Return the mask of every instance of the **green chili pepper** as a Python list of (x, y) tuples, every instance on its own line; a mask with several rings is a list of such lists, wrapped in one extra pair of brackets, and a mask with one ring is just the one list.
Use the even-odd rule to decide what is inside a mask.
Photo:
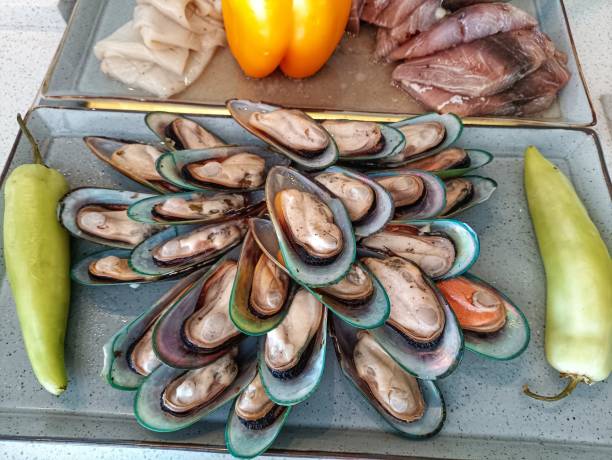
[(60, 394), (67, 388), (67, 379), (64, 361), (64, 343), (70, 299), (70, 261), (69, 234), (58, 222), (56, 213), (59, 200), (68, 192), (69, 187), (61, 173), (45, 166), (37, 144), (19, 115), (18, 123), (32, 145), (35, 163), (22, 165), (16, 168), (7, 179), (4, 194), (5, 201), (4, 224), (4, 254), (7, 272), (15, 301), (25, 346), (33, 370), (40, 384), (48, 391), (56, 395)]
[(589, 384), (606, 379), (612, 370), (612, 262), (607, 247), (572, 185), (563, 173), (543, 156), (535, 147), (531, 146), (525, 151), (525, 166), (524, 177), (527, 200), (546, 274), (547, 286), (545, 348), (547, 361), (569, 381), (565, 389), (555, 396), (541, 396), (531, 392), (525, 384), (523, 392), (534, 398), (547, 401), (556, 401), (569, 395), (580, 382)]

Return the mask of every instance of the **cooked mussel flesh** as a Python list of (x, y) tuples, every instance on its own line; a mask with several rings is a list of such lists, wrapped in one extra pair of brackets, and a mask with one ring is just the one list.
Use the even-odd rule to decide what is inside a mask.
[(483, 284), (472, 281), (464, 277), (458, 277), (438, 282), (437, 286), (452, 308), (462, 329), (482, 333), (491, 333), (496, 332), (503, 328), (506, 322), (506, 313), (505, 302), (497, 292)]
[(153, 210), (153, 214), (161, 218), (168, 220), (191, 220), (211, 218), (224, 215), (245, 207), (246, 203), (245, 196), (238, 194), (228, 194), (220, 193), (210, 197), (200, 196), (189, 198), (176, 196), (168, 199), (154, 206)]
[(213, 158), (205, 161), (190, 163), (185, 166), (183, 170), (184, 174), (193, 179), (200, 182), (218, 185), (229, 188), (253, 188), (260, 187), (265, 182), (265, 170), (266, 164), (265, 159), (253, 153), (243, 152), (223, 158)]
[(203, 149), (225, 145), (221, 140), (194, 121), (182, 117), (178, 117), (167, 126), (165, 132), (166, 136), (174, 142), (174, 146), (176, 150), (197, 149)]
[(335, 224), (333, 215), (329, 207), (313, 194), (295, 189), (285, 189), (275, 195), (274, 204), (279, 221), (296, 251), (307, 263), (324, 265), (332, 262), (343, 249), (343, 235), (339, 227)]
[(267, 396), (260, 377), (259, 373), (238, 398), (235, 407), (235, 411), (241, 423), (249, 429), (254, 430), (261, 430), (266, 428), (276, 421), (286, 408), (276, 404)]
[(445, 181), (446, 193), (446, 206), (440, 215), (446, 215), (452, 213), (473, 197), (474, 189), (472, 182), (467, 179), (461, 178), (456, 178)]
[(353, 264), (348, 274), (337, 283), (318, 289), (318, 291), (340, 300), (345, 303), (358, 305), (366, 302), (371, 298), (374, 293), (374, 283), (369, 273), (357, 264)]
[(147, 376), (157, 368), (161, 363), (154, 351), (152, 338), (155, 322), (138, 341), (132, 347), (128, 357), (128, 363), (131, 369), (142, 376)]
[(385, 139), (379, 124), (373, 122), (342, 120), (326, 120), (321, 124), (330, 134), (336, 143), (338, 148), (340, 157), (348, 157), (374, 154), (379, 152), (385, 147)]
[(164, 390), (161, 396), (161, 406), (163, 410), (177, 416), (186, 416), (193, 412), (215, 398), (230, 386), (236, 378), (239, 370), (235, 359), (239, 350), (235, 348), (211, 363), (198, 369), (188, 371), (172, 381)]
[(235, 261), (227, 260), (220, 265), (213, 275), (209, 277), (203, 286), (198, 299), (195, 311), (185, 321), (182, 328), (182, 335), (187, 345), (194, 349), (212, 351), (223, 347), (240, 335), (240, 331), (235, 327), (229, 316), (229, 305), (231, 293), (237, 270), (237, 265)]
[(460, 148), (448, 148), (434, 155), (409, 163), (410, 168), (423, 170), (432, 172), (441, 171), (458, 168), (462, 168), (470, 166), (470, 157), (464, 149)]
[(347, 210), (351, 221), (357, 222), (364, 218), (372, 209), (375, 204), (375, 194), (371, 187), (363, 182), (341, 173), (322, 173), (315, 176), (315, 181), (322, 185), (334, 195), (341, 200)]
[(249, 308), (255, 315), (261, 318), (267, 318), (275, 315), (281, 310), (285, 303), (289, 294), (290, 280), (289, 276), (282, 270), (264, 254), (261, 254), (254, 270), (249, 302)]
[(305, 156), (310, 156), (318, 154), (327, 148), (330, 142), (330, 138), (327, 132), (316, 122), (302, 111), (293, 109), (278, 109), (273, 111), (261, 112), (253, 112), (249, 118), (249, 122), (252, 127), (264, 133), (288, 149)]
[(320, 327), (323, 315), (323, 305), (311, 294), (301, 287), (294, 297), (287, 314), (281, 323), (266, 335), (264, 356), (266, 365), (274, 377), (282, 379), (291, 379), (300, 374), (307, 362), (314, 343), (313, 339)]
[(163, 180), (156, 169), (156, 161), (163, 153), (153, 146), (145, 144), (125, 144), (120, 148), (111, 154), (110, 163), (120, 170), (125, 170), (134, 176), (154, 182)]
[(76, 224), (80, 230), (91, 235), (108, 240), (126, 243), (133, 245), (137, 245), (153, 233), (155, 227), (141, 223), (135, 222), (128, 217), (127, 210), (128, 206), (124, 205), (98, 204), (93, 204), (80, 207), (76, 217)]
[(435, 343), (442, 333), (445, 325), (445, 314), (432, 288), (427, 284), (420, 269), (412, 263), (399, 257), (388, 257), (381, 259), (367, 257), (363, 261), (366, 265), (379, 280), (387, 292), (391, 305), (391, 312), (387, 323), (417, 345), (429, 345)]
[(144, 279), (143, 275), (136, 273), (129, 266), (128, 261), (129, 260), (110, 255), (93, 261), (89, 265), (88, 270), (91, 276), (95, 278), (122, 281), (132, 281), (136, 282)]
[(388, 413), (399, 420), (406, 422), (411, 422), (421, 419), (425, 412), (425, 402), (417, 379), (401, 368), (384, 350), (367, 331), (360, 331), (357, 335), (358, 339), (353, 352), (353, 359), (358, 376), (367, 384), (372, 395)]
[(415, 175), (403, 174), (389, 176), (375, 177), (376, 182), (377, 182), (387, 190), (393, 199), (396, 208), (400, 208), (404, 206), (409, 206), (413, 205), (423, 198), (426, 189), (422, 179)]
[(152, 255), (154, 260), (157, 264), (165, 266), (180, 264), (193, 258), (202, 256), (208, 253), (213, 253), (231, 246), (240, 240), (246, 232), (246, 221), (242, 220), (235, 220), (218, 224), (201, 227), (187, 234), (178, 236), (167, 241), (154, 249)]
[(452, 240), (446, 235), (442, 233), (431, 233), (422, 228), (410, 225), (397, 225), (389, 224), (382, 231), (361, 240), (360, 244), (367, 248), (387, 254), (401, 257), (415, 263), (430, 277), (441, 277), (451, 269), (456, 258), (456, 252)]
[(415, 156), (427, 151), (439, 145), (444, 140), (446, 132), (444, 125), (439, 122), (427, 122), (423, 123), (405, 125), (398, 128), (404, 136), (406, 141), (404, 149), (400, 152), (389, 157), (385, 158), (385, 162), (404, 162)]

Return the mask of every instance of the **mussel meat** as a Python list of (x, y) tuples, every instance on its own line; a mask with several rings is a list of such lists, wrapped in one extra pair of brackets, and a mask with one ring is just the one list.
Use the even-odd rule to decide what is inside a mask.
[(301, 287), (294, 297), (287, 314), (280, 324), (266, 335), (264, 358), (267, 366), (274, 377), (282, 379), (291, 379), (300, 374), (304, 368), (312, 351), (315, 336), (321, 325), (323, 314), (323, 305), (311, 294)]
[(221, 140), (197, 123), (189, 119), (181, 117), (177, 117), (174, 121), (167, 125), (165, 132), (166, 136), (174, 142), (174, 146), (177, 150), (196, 149), (203, 149), (225, 145)]
[(252, 313), (263, 319), (276, 315), (281, 310), (285, 303), (289, 294), (290, 280), (289, 276), (282, 270), (264, 254), (261, 254), (254, 270), (249, 302), (249, 307)]
[(432, 172), (441, 171), (458, 168), (470, 167), (470, 157), (464, 149), (460, 148), (448, 148), (432, 156), (417, 160), (409, 164), (410, 168), (423, 170)]
[(441, 277), (451, 269), (456, 258), (456, 252), (452, 240), (446, 235), (440, 232), (436, 233), (431, 233), (421, 228), (411, 225), (397, 225), (389, 224), (382, 231), (361, 240), (360, 242), (364, 247), (390, 255), (401, 257), (415, 263), (430, 277)]
[(275, 195), (274, 204), (279, 221), (298, 254), (308, 263), (315, 265), (323, 265), (332, 263), (336, 257), (343, 249), (343, 235), (339, 227), (335, 224), (333, 214), (327, 205), (313, 194), (295, 189), (285, 189)]
[(153, 260), (159, 265), (166, 266), (177, 265), (196, 257), (200, 257), (209, 253), (211, 254), (231, 246), (239, 241), (245, 234), (247, 229), (245, 220), (234, 220), (214, 225), (200, 227), (189, 233), (171, 239), (155, 248), (152, 253)]
[(232, 350), (206, 366), (186, 372), (170, 382), (161, 395), (161, 406), (163, 410), (177, 416), (187, 416), (214, 399), (229, 387), (235, 380), (239, 373), (238, 365), (235, 359), (238, 354), (238, 348), (233, 348)]
[(358, 339), (353, 352), (353, 359), (358, 376), (367, 384), (371, 394), (390, 415), (403, 422), (413, 422), (422, 418), (425, 412), (425, 402), (417, 379), (401, 368), (384, 350), (367, 331), (360, 331), (357, 335)]
[(398, 153), (384, 159), (384, 161), (393, 163), (406, 161), (413, 157), (429, 150), (439, 145), (444, 140), (446, 133), (445, 126), (439, 122), (424, 122), (426, 123), (408, 124), (398, 128), (403, 134), (406, 141), (404, 149)]
[(240, 331), (235, 327), (229, 316), (229, 305), (231, 293), (237, 270), (237, 265), (235, 261), (227, 260), (220, 265), (212, 276), (207, 279), (200, 293), (195, 310), (185, 321), (182, 328), (182, 335), (185, 342), (189, 347), (198, 350), (214, 351), (225, 346), (240, 335)]
[(363, 182), (341, 173), (328, 172), (330, 173), (322, 173), (315, 176), (315, 181), (322, 185), (334, 195), (340, 199), (347, 210), (351, 221), (357, 222), (364, 218), (372, 209), (375, 204), (375, 194), (371, 187)]
[(213, 158), (205, 161), (190, 163), (185, 166), (183, 172), (189, 177), (200, 182), (218, 185), (229, 188), (253, 188), (260, 187), (265, 182), (265, 172), (266, 164), (265, 159), (253, 153), (243, 152), (223, 158)]
[(433, 290), (427, 283), (420, 269), (412, 263), (399, 257), (388, 257), (381, 259), (368, 257), (362, 260), (366, 265), (379, 280), (389, 295), (391, 306), (391, 311), (388, 324), (417, 345), (427, 346), (436, 342), (443, 332), (446, 320), (444, 311)]
[(265, 391), (258, 373), (253, 380), (238, 398), (235, 407), (236, 414), (241, 423), (250, 430), (262, 430), (273, 424), (284, 411), (286, 408), (275, 403), (269, 398)]
[(121, 258), (111, 255), (92, 261), (89, 265), (88, 270), (91, 276), (95, 278), (122, 281), (141, 281), (145, 279), (142, 275), (135, 272), (129, 267), (128, 259)]
[(110, 163), (120, 170), (128, 171), (131, 175), (153, 182), (164, 180), (156, 170), (156, 161), (163, 153), (151, 145), (143, 144), (125, 144), (120, 148), (111, 154)]
[(224, 194), (220, 193), (210, 197), (200, 196), (189, 198), (177, 196), (169, 198), (153, 207), (153, 214), (158, 217), (168, 220), (191, 220), (211, 218), (217, 217), (245, 207), (246, 203), (245, 196), (238, 194)]
[(252, 127), (264, 133), (288, 149), (305, 156), (312, 156), (322, 152), (327, 148), (330, 142), (330, 138), (327, 132), (316, 122), (302, 111), (293, 109), (278, 109), (273, 111), (261, 112), (253, 112), (249, 118), (249, 122)]
[(425, 196), (425, 186), (422, 179), (415, 175), (403, 174), (389, 176), (375, 177), (376, 182), (385, 188), (389, 193), (393, 199), (396, 208), (400, 208), (404, 206), (410, 206), (420, 201)]
[(336, 143), (338, 148), (340, 157), (350, 157), (374, 154), (381, 151), (385, 146), (385, 138), (379, 124), (373, 122), (342, 120), (326, 120), (321, 124), (330, 134)]
[(369, 273), (358, 264), (353, 264), (347, 275), (339, 282), (323, 288), (319, 288), (318, 291), (324, 293), (349, 305), (360, 305), (370, 300), (374, 293), (374, 283)]
[(157, 368), (161, 363), (154, 351), (152, 338), (155, 322), (146, 332), (133, 346), (129, 352), (128, 359), (128, 364), (132, 370), (142, 376), (147, 376)]
[(135, 246), (144, 240), (154, 232), (154, 227), (131, 220), (128, 216), (127, 211), (128, 205), (96, 204), (90, 204), (80, 208), (76, 217), (76, 224), (78, 228), (84, 232), (94, 236), (108, 240), (121, 242), (130, 244)]
[(464, 277), (458, 277), (438, 282), (437, 286), (452, 308), (462, 329), (482, 333), (491, 333), (496, 332), (503, 328), (506, 322), (506, 313), (505, 302), (497, 292), (483, 284), (475, 282)]
[(451, 213), (460, 208), (465, 203), (471, 199), (474, 193), (474, 188), (472, 182), (464, 178), (456, 178), (445, 181), (446, 193), (446, 206), (440, 215), (446, 215)]

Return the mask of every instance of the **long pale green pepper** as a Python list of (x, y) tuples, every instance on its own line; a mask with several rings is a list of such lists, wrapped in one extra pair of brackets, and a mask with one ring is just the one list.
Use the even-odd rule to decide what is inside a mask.
[(530, 146), (525, 153), (524, 181), (528, 204), (546, 274), (547, 286), (545, 348), (547, 360), (563, 377), (569, 379), (567, 386), (557, 396), (540, 396), (530, 391), (525, 384), (524, 390), (526, 394), (537, 399), (553, 402), (569, 395), (580, 382), (589, 384), (606, 379), (612, 370), (612, 261), (605, 243), (569, 180), (557, 167), (543, 157), (536, 147)]

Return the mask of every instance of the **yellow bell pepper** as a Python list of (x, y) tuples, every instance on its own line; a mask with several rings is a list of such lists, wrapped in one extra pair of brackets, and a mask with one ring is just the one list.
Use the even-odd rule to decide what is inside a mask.
[(225, 28), (230, 49), (246, 75), (260, 79), (270, 74), (280, 65), (281, 69), (287, 76), (295, 78), (304, 78), (315, 74), (329, 59), (343, 35), (349, 16), (352, 0), (223, 0), (222, 4)]

